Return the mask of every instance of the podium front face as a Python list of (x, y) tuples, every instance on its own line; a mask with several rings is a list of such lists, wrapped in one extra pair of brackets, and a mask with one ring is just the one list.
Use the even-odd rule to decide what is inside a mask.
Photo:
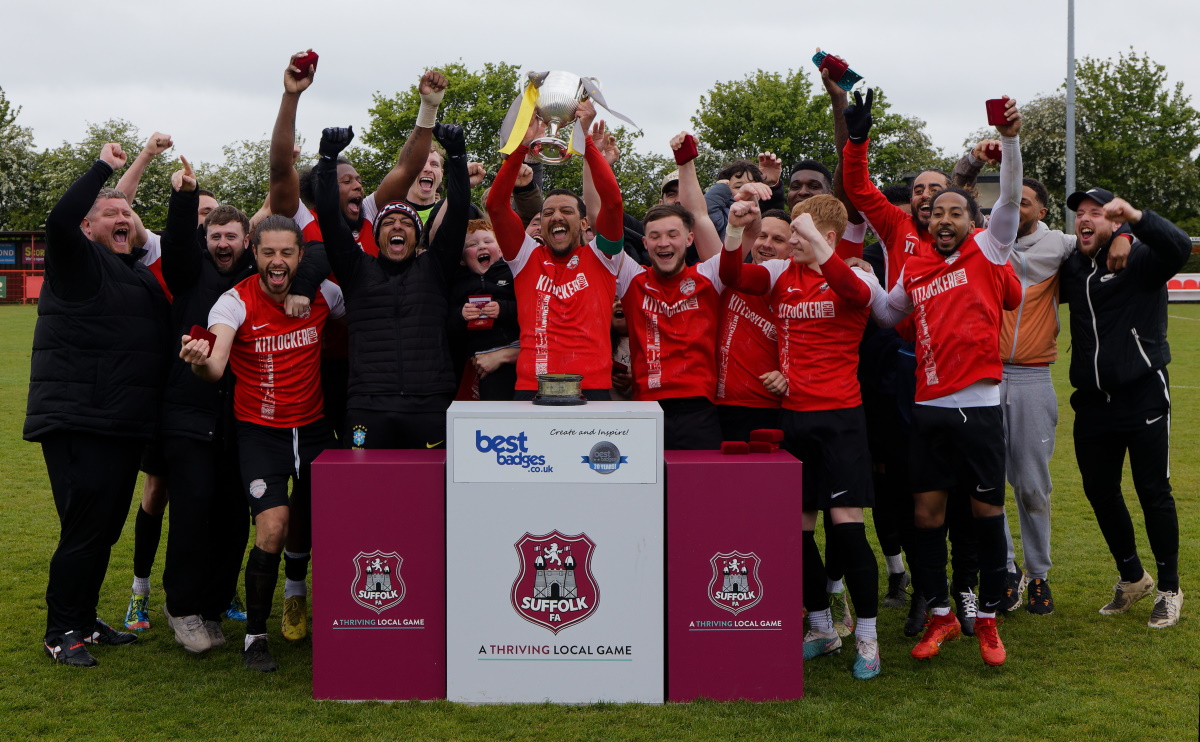
[(700, 698), (755, 701), (795, 699), (803, 696), (802, 542), (801, 463), (787, 453), (730, 455), (709, 451), (667, 451), (666, 456), (669, 585), (667, 623), (669, 700), (683, 702)]
[(447, 698), (473, 703), (633, 701), (660, 703), (664, 698), (663, 637), (664, 570), (663, 541), (662, 411), (656, 403), (595, 402), (573, 407), (543, 407), (524, 402), (454, 402), (448, 413), (449, 456), (446, 470)]
[(354, 700), (429, 700), (445, 698), (445, 642), (444, 491), (445, 451), (405, 450), (328, 450), (313, 463), (312, 531), (314, 548), (312, 625), (313, 647), (313, 697), (319, 699)]

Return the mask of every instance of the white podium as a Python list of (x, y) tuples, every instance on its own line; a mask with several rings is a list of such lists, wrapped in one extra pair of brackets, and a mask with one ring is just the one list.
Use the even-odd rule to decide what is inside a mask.
[(596, 402), (570, 407), (535, 406), (528, 402), (454, 402), (447, 413), (448, 457), (446, 471), (447, 699), (478, 703), (634, 701), (660, 704), (664, 699), (664, 512), (662, 411), (656, 403)]

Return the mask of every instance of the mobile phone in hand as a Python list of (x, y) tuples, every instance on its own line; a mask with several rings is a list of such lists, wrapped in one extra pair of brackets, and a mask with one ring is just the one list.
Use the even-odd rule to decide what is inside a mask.
[(839, 58), (819, 50), (812, 59), (817, 66), (819, 71), (825, 69), (830, 70), (830, 78), (844, 90), (849, 91), (863, 78), (851, 69), (845, 61)]
[(1005, 111), (1009, 98), (1003, 97), (1004, 98), (992, 99), (987, 100), (985, 104), (988, 118), (988, 125), (993, 126), (1003, 126), (1009, 124)]
[(200, 325), (193, 325), (187, 334), (194, 340), (202, 339), (208, 341), (209, 346), (206, 356), (210, 358), (217, 339), (214, 333)]
[(293, 64), (301, 71), (298, 73), (292, 72), (293, 77), (297, 79), (302, 79), (308, 76), (308, 70), (311, 65), (315, 74), (319, 56), (315, 51), (310, 51), (294, 60)]

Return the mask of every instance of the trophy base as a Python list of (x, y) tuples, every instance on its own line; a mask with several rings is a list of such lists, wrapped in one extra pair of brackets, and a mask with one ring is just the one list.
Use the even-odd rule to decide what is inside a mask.
[(530, 151), (532, 155), (543, 163), (553, 165), (562, 164), (570, 160), (572, 156), (567, 143), (554, 137), (544, 137), (531, 142)]
[(542, 374), (537, 376), (538, 382), (538, 391), (532, 400), (532, 404), (547, 406), (564, 406), (583, 405), (588, 402), (581, 389), (582, 375), (574, 374)]

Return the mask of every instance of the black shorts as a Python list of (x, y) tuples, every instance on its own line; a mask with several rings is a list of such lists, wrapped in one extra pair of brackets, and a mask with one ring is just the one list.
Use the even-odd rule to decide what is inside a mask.
[(722, 431), (723, 441), (744, 441), (749, 442), (751, 432), (759, 429), (779, 429), (780, 408), (762, 408), (727, 404), (717, 406)]
[(802, 508), (807, 512), (838, 507), (866, 508), (874, 506), (871, 459), (867, 441), (865, 416), (861, 405), (854, 408), (800, 412), (785, 409), (781, 411), (780, 420), (788, 450), (803, 463)]
[(311, 495), (311, 462), (325, 449), (338, 447), (329, 422), (324, 418), (299, 428), (275, 428), (241, 421), (237, 423), (241, 476), (243, 488), (253, 516), (271, 508), (289, 505), (288, 482), (294, 480), (291, 497), (307, 501)]
[(1005, 450), (1000, 406), (945, 408), (916, 404), (914, 408), (914, 433), (911, 439), (910, 474), (913, 493), (956, 489), (986, 504), (1003, 506), (1005, 494)]
[(663, 399), (657, 400), (664, 413), (664, 450), (720, 450), (722, 441), (721, 426), (716, 406), (705, 397), (689, 397), (687, 398)]
[(163, 477), (167, 476), (167, 463), (161, 437), (157, 437), (145, 444), (140, 462), (139, 470), (148, 475)]

